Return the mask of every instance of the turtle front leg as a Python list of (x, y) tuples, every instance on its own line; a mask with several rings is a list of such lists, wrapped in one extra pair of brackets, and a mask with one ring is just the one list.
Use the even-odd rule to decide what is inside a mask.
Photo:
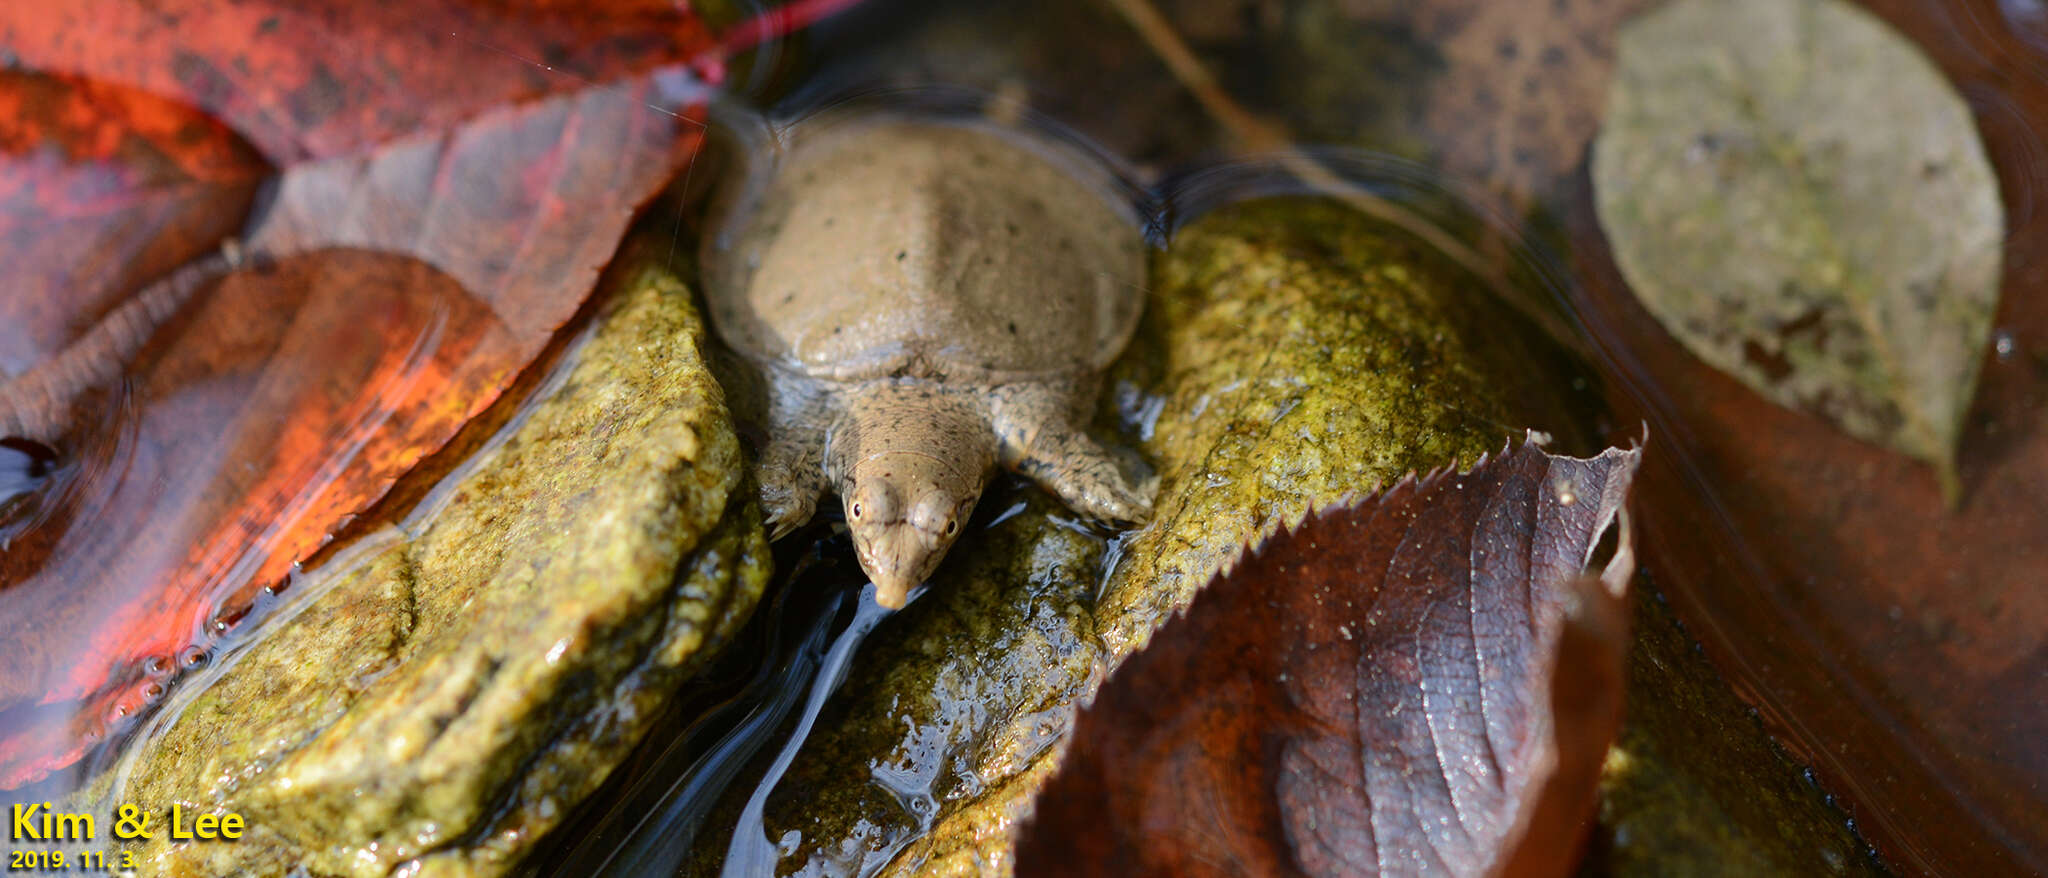
[(756, 474), (765, 521), (771, 540), (778, 540), (810, 520), (828, 484), (824, 463), (829, 409), (822, 393), (785, 387), (771, 392), (768, 441), (757, 462)]
[(757, 465), (757, 477), (766, 526), (771, 540), (778, 540), (809, 520), (826, 485), (823, 469), (823, 431), (797, 429), (780, 431), (770, 440)]
[(1151, 497), (1126, 479), (1107, 450), (1085, 432), (1074, 409), (1075, 388), (1065, 384), (1027, 384), (1008, 386), (996, 396), (991, 414), (998, 439), (1000, 460), (1008, 468), (1030, 478), (1062, 499), (1072, 509), (1099, 520), (1139, 524), (1151, 518)]

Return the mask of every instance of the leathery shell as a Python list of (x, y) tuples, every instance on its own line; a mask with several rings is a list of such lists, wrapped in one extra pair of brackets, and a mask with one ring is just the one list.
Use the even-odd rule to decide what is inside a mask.
[(1069, 147), (1026, 132), (983, 124), (890, 118), (841, 122), (796, 132), (764, 177), (737, 188), (716, 211), (701, 263), (712, 320), (727, 343), (746, 357), (841, 382), (907, 374), (959, 381), (993, 383), (1102, 369), (1124, 348), (1142, 309), (1145, 247), (1133, 209), (1117, 197), (1110, 174)]

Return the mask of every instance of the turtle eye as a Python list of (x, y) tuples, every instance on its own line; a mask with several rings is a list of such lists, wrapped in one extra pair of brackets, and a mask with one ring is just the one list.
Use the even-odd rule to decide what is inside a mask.
[(862, 506), (858, 501), (851, 505), (849, 512), (852, 518), (856, 520), (861, 519), (863, 512)]
[(956, 535), (958, 530), (957, 520), (952, 519), (948, 519), (944, 528), (944, 534), (949, 537)]

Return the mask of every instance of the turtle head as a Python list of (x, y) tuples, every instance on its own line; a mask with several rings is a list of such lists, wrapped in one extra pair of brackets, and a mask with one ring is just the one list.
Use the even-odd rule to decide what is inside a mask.
[(910, 591), (927, 580), (965, 525), (988, 475), (985, 465), (970, 474), (926, 453), (897, 451), (875, 454), (860, 461), (841, 491), (846, 517), (860, 564), (877, 588), (877, 600), (883, 607), (901, 609)]

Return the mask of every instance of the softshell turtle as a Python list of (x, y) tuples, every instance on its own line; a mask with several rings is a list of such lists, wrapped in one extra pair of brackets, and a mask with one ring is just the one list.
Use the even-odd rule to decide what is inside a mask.
[(722, 196), (701, 260), (711, 319), (727, 345), (758, 366), (769, 383), (768, 440), (757, 465), (764, 510), (777, 537), (808, 520), (828, 484), (840, 495), (859, 558), (883, 605), (896, 608), (939, 564), (998, 463), (1036, 481), (1079, 512), (1105, 521), (1138, 522), (1149, 516), (1150, 501), (1085, 431), (1102, 370), (1129, 342), (1142, 308), (1145, 247), (1136, 218), (1101, 165), (1050, 139), (980, 123), (893, 117), (802, 125), (788, 138), (769, 176), (755, 175)]

